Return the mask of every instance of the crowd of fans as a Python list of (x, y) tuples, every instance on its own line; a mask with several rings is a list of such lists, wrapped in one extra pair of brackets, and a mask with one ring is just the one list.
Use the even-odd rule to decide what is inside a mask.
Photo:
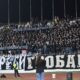
[(17, 25), (15, 24), (8, 26), (1, 26), (0, 29), (0, 48), (1, 52), (6, 53), (10, 51), (11, 49), (11, 52), (15, 54), (16, 53), (21, 53), (21, 50), (25, 49), (27, 54), (29, 53), (33, 54), (39, 52), (41, 52), (43, 54), (68, 54), (66, 53), (70, 54), (74, 54), (79, 52), (80, 48), (80, 23), (79, 19), (75, 20), (77, 19), (72, 20), (68, 19), (59, 19), (57, 16), (55, 19), (51, 21), (47, 21), (47, 20), (42, 22), (34, 21), (36, 22), (30, 21), (32, 22), (27, 22), (27, 24), (21, 24)]

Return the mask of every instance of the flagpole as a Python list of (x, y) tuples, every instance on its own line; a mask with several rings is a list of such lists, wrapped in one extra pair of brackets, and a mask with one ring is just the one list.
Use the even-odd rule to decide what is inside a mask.
[(32, 15), (32, 11), (31, 0), (30, 1), (30, 20), (31, 22)]
[(8, 26), (10, 26), (10, 7), (9, 9), (10, 5), (9, 3), (11, 2), (8, 0)]
[(66, 16), (66, 9), (65, 0), (64, 1), (64, 19)]
[(54, 0), (52, 0), (52, 19), (54, 19)]
[(43, 21), (43, 0), (41, 0), (41, 21)]
[(21, 14), (20, 11), (21, 13), (20, 6), (20, 0), (19, 1), (19, 24), (21, 24)]
[(75, 0), (75, 10), (76, 20), (77, 18), (77, 0)]

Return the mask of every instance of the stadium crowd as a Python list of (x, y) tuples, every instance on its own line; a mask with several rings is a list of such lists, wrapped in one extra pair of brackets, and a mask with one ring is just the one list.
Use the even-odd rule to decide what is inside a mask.
[(16, 25), (18, 24), (13, 24), (9, 26), (1, 26), (0, 29), (0, 52), (5, 53), (9, 53), (11, 51), (13, 54), (18, 53), (20, 54), (22, 49), (26, 49), (26, 53), (29, 54), (29, 53), (33, 54), (39, 52), (41, 52), (43, 54), (74, 54), (79, 52), (80, 48), (80, 20), (78, 19), (79, 20), (73, 19), (75, 20), (67, 19), (60, 19), (57, 17), (55, 17), (55, 19), (51, 21), (48, 21), (46, 20), (42, 22), (36, 21), (27, 22), (27, 24), (22, 24)]

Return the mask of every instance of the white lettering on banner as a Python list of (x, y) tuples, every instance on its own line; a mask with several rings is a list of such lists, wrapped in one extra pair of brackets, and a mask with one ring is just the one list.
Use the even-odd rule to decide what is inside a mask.
[[(62, 67), (60, 68), (64, 67), (65, 63), (64, 62), (64, 55), (57, 55), (56, 58), (56, 67), (60, 67), (58, 68)], [(63, 60), (62, 61), (62, 59), (63, 59)]]
[(52, 56), (48, 56), (45, 58), (46, 62), (46, 67), (49, 68), (53, 68), (54, 66), (54, 57)]
[(25, 67), (25, 62), (26, 56), (20, 56), (19, 63), (19, 69), (24, 69)]
[(79, 64), (76, 66), (80, 68), (80, 55), (76, 55), (78, 56), (78, 63)]
[(17, 67), (19, 70), (19, 63), (20, 55), (15, 55), (14, 62), (12, 63), (15, 63), (16, 61), (16, 63), (18, 67)]
[(67, 58), (68, 56), (67, 61), (66, 69), (67, 68), (71, 68), (69, 67), (75, 68), (75, 58), (74, 60), (75, 55), (68, 55)]
[(15, 55), (15, 60), (17, 63), (18, 59), (19, 61), (20, 55), (17, 55), (16, 57)]
[[(65, 68), (71, 68), (69, 69), (74, 68), (79, 68), (80, 66), (80, 55), (53, 55), (55, 56), (50, 55), (48, 56), (44, 56), (44, 58), (46, 62), (46, 67), (47, 69), (52, 68), (50, 69), (55, 68), (55, 69), (58, 68), (62, 68), (63, 70), (63, 66)], [(0, 69), (2, 69), (7, 70), (5, 69), (11, 70), (12, 65), (11, 67), (12, 64), (13, 66), (13, 63), (17, 62), (18, 67), (20, 70), (23, 69), (34, 69), (35, 67), (35, 58), (37, 57), (33, 56), (28, 57), (30, 56), (26, 57), (28, 56), (18, 55), (17, 56), (13, 56), (9, 57), (11, 56), (0, 56)], [(14, 58), (10, 58), (12, 57), (13, 57)]]
[(6, 69), (11, 69), (11, 65), (12, 63), (10, 61), (10, 57), (6, 58)]
[(3, 56), (1, 57), (0, 58), (0, 69), (2, 69), (2, 67), (1, 67), (5, 62), (5, 57)]
[(29, 69), (33, 69), (32, 62), (33, 57), (27, 57), (28, 63), (27, 62), (28, 66), (27, 68)]

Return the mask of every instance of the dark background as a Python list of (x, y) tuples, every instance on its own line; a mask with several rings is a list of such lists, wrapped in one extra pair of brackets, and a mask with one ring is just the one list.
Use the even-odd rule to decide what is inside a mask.
[[(10, 22), (16, 22), (20, 21), (18, 20), (19, 16), (18, 13), (19, 15), (19, 0), (10, 0)], [(21, 22), (24, 22), (29, 21), (30, 11), (29, 4), (30, 0), (21, 0)], [(8, 19), (8, 0), (0, 0), (0, 23), (7, 23)], [(52, 19), (52, 0), (43, 0), (43, 16), (44, 20), (46, 19), (50, 20), (48, 19)], [(54, 6), (55, 10), (54, 8), (55, 13), (54, 11), (55, 14), (53, 15), (61, 17), (65, 16), (64, 15), (64, 0), (54, 0)], [(38, 17), (36, 18), (40, 19), (41, 9), (41, 0), (32, 0), (32, 16), (33, 18)], [(75, 17), (75, 0), (66, 0), (66, 13), (68, 16), (72, 16)], [(78, 18), (80, 15), (80, 7), (79, 3), (80, 5), (80, 0), (77, 0), (78, 4), (77, 6), (78, 8)]]

